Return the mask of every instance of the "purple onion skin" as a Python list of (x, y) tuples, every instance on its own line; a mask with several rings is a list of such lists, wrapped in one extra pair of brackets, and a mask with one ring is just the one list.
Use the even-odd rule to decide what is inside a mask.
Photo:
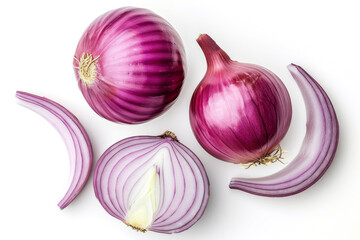
[[(107, 12), (96, 19), (86, 30), (77, 46), (73, 63), (79, 88), (88, 103), (97, 114), (111, 121), (132, 124), (142, 123), (158, 116), (168, 109), (176, 100), (181, 90), (185, 76), (186, 63), (185, 56), (185, 51), (180, 37), (171, 25), (164, 19), (150, 11), (145, 9), (126, 7)], [(95, 78), (87, 82), (82, 79), (79, 74), (79, 61), (84, 53), (91, 54), (94, 58), (98, 57), (94, 64), (96, 71)]]
[(190, 106), (190, 120), (193, 131), (198, 141), (205, 150), (218, 159), (229, 162), (246, 164), (266, 156), (276, 148), (287, 132), (291, 121), (292, 110), (290, 97), (286, 88), (280, 79), (272, 72), (260, 66), (232, 61), (226, 53), (206, 34), (202, 34), (197, 40), (205, 55), (207, 63), (207, 72), (193, 94)]
[(334, 108), (327, 94), (315, 79), (314, 79), (302, 68), (294, 64), (290, 64), (288, 69), (298, 85), (303, 96), (306, 108), (307, 120), (307, 125), (306, 134), (299, 152), (295, 158), (282, 170), (269, 176), (258, 178), (249, 179), (241, 178), (233, 178), (230, 183), (229, 187), (257, 195), (271, 197), (285, 197), (300, 193), (308, 188), (318, 181), (324, 174), (330, 166), (335, 156), (339, 139), (339, 125)]

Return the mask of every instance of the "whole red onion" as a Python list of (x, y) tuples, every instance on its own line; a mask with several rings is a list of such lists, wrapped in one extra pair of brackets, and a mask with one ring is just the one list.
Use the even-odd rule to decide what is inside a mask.
[(73, 62), (79, 87), (88, 104), (101, 116), (112, 121), (126, 123), (140, 123), (154, 118), (162, 113), (172, 105), (180, 92), (185, 75), (185, 53), (182, 42), (178, 34), (166, 20), (146, 9), (133, 8), (127, 7), (108, 12), (97, 18), (87, 29), (78, 43)]
[(260, 66), (232, 61), (226, 53), (206, 34), (201, 34), (197, 40), (205, 55), (207, 63), (207, 72), (192, 96), (190, 107), (190, 120), (193, 131), (197, 139), (204, 149), (215, 157), (228, 162), (248, 164), (265, 158), (273, 152), (285, 135), (291, 122), (292, 110), (290, 97), (286, 88), (282, 82), (274, 73)]

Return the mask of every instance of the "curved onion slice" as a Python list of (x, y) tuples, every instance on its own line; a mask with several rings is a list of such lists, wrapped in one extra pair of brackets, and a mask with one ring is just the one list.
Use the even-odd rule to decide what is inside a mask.
[(335, 111), (328, 96), (318, 83), (304, 70), (299, 66), (292, 64), (287, 67), (298, 85), (304, 98), (307, 114), (307, 130), (300, 151), (293, 161), (286, 167), (282, 170), (272, 175), (266, 177), (251, 179), (233, 178), (230, 183), (230, 188), (237, 189), (250, 193), (263, 196), (274, 197), (280, 197), (293, 195), (305, 190), (319, 180), (329, 167), (334, 157), (337, 148), (339, 136), (339, 127)]
[(73, 199), (77, 196), (84, 186), (88, 178), (91, 169), (92, 161), (92, 147), (88, 135), (83, 127), (75, 116), (61, 105), (53, 101), (46, 98), (24, 92), (16, 91), (16, 97), (20, 100), (20, 104), (36, 112), (42, 116), (56, 128), (62, 137), (66, 145), (70, 160), (70, 184), (66, 193), (58, 205), (62, 210), (71, 203)]
[(166, 131), (162, 136), (139, 136), (127, 138), (116, 143), (105, 151), (96, 164), (94, 176), (94, 187), (96, 196), (108, 213), (138, 231), (146, 232), (147, 230), (164, 233), (174, 233), (186, 230), (199, 220), (205, 210), (209, 196), (209, 182), (204, 167), (196, 155), (178, 141), (173, 133)]

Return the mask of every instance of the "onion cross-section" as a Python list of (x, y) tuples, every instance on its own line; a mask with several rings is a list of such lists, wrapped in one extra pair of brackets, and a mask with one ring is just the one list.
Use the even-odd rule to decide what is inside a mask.
[(134, 229), (141, 232), (152, 231), (163, 233), (174, 233), (186, 230), (198, 221), (203, 214), (209, 198), (209, 181), (204, 167), (196, 155), (178, 141), (172, 132), (166, 132), (160, 136), (139, 136), (127, 138), (116, 143), (105, 151), (96, 165), (94, 177), (94, 187), (96, 196), (108, 213)]

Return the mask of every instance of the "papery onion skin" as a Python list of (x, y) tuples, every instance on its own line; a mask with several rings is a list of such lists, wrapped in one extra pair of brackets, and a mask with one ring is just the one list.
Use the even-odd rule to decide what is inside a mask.
[(272, 72), (260, 66), (232, 61), (226, 53), (206, 34), (202, 34), (197, 40), (205, 55), (207, 63), (207, 72), (193, 94), (190, 105), (190, 122), (194, 133), (198, 141), (205, 150), (218, 159), (229, 162), (247, 164), (267, 156), (277, 147), (285, 135), (291, 122), (292, 110), (290, 97), (286, 88), (280, 79)]
[(70, 184), (65, 195), (58, 204), (58, 205), (62, 210), (71, 203), (84, 187), (91, 170), (93, 154), (92, 153), (92, 148), (90, 140), (85, 130), (77, 118), (68, 110), (59, 104), (49, 99), (25, 92), (17, 91), (16, 96), (19, 100), (20, 104), (36, 112), (42, 116), (54, 126), (62, 137), (66, 145), (68, 151), (70, 163)]
[(334, 158), (337, 149), (339, 138), (339, 125), (334, 108), (327, 94), (317, 82), (303, 69), (295, 64), (290, 64), (288, 68), (298, 85), (303, 96), (306, 108), (307, 116), (307, 127), (305, 136), (300, 150), (296, 157), (282, 170), (272, 175), (260, 178), (249, 179), (241, 178), (233, 178), (230, 184), (230, 188), (236, 189), (257, 195), (271, 197), (283, 197), (293, 195), (302, 192), (311, 186), (319, 180), (330, 166)]
[(97, 114), (111, 121), (132, 124), (142, 123), (158, 116), (168, 109), (176, 100), (181, 90), (185, 76), (186, 63), (185, 56), (185, 51), (180, 37), (171, 25), (161, 17), (146, 9), (127, 7), (110, 11), (97, 18), (86, 30), (78, 44), (75, 54), (73, 64), (78, 85), (87, 102)]
[[(153, 231), (167, 234), (180, 232), (189, 228), (198, 221), (205, 211), (209, 196), (209, 181), (203, 165), (193, 152), (169, 135), (164, 136), (137, 136), (124, 139), (116, 143), (106, 150), (100, 158), (96, 165), (93, 182), (96, 196), (102, 205), (109, 214), (129, 225), (126, 221), (127, 214), (131, 206), (131, 201), (137, 193), (135, 189), (139, 189), (139, 183), (144, 175), (155, 166), (159, 185), (157, 190), (159, 195), (155, 214), (151, 225), (146, 229), (133, 228), (144, 232), (148, 231)], [(157, 154), (162, 151), (169, 153), (171, 157), (165, 158), (160, 162), (155, 160)]]

